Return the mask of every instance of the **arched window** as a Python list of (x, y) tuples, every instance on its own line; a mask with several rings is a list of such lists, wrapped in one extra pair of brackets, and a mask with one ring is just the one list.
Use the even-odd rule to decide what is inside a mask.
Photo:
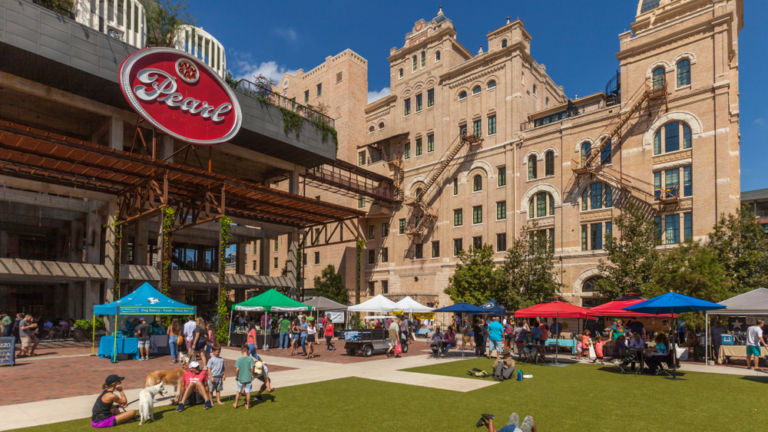
[(369, 128), (369, 132), (374, 132), (375, 129), (374, 126), (370, 126)]
[(664, 86), (665, 73), (665, 69), (662, 65), (657, 67), (652, 70), (653, 88), (659, 88)]
[(459, 94), (458, 97), (459, 100), (462, 100), (466, 98), (467, 96), (467, 92), (462, 90)]
[(588, 293), (595, 292), (596, 292), (598, 283), (603, 277), (601, 276), (593, 276), (584, 281), (582, 285), (582, 292)]
[(380, 128), (378, 129), (383, 129), (385, 125), (384, 124), (383, 122), (380, 122), (378, 126)]
[(609, 164), (611, 163), (612, 147), (612, 142), (604, 142), (601, 150), (601, 154), (600, 158), (601, 160), (601, 165)]
[(481, 191), (483, 187), (482, 184), (482, 177), (479, 173), (473, 177), (473, 191)]
[(502, 39), (501, 43), (501, 47), (503, 48), (507, 47), (507, 39)]
[(532, 92), (535, 96), (537, 93), (537, 85), (535, 84), (533, 84), (532, 88)]
[(421, 187), (420, 187), (416, 189), (415, 194), (416, 197), (420, 197), (422, 195), (422, 191), (423, 191)]
[(680, 150), (680, 138), (682, 135), (682, 148), (685, 149), (691, 148), (692, 144), (692, 137), (691, 128), (684, 122), (673, 121), (665, 124), (657, 130), (654, 136), (653, 149), (653, 155), (670, 152)]
[(537, 159), (536, 155), (530, 155), (527, 162), (528, 168), (528, 178), (529, 180), (538, 178), (537, 177)]
[(528, 215), (529, 219), (549, 216), (553, 216), (555, 207), (552, 195), (546, 192), (539, 192), (532, 196), (529, 202), (529, 211)]
[(441, 59), (441, 54), (439, 50), (438, 49), (435, 53), (435, 62), (439, 62)]
[(399, 71), (399, 78), (402, 78), (404, 74), (403, 68), (400, 68)]
[(581, 164), (583, 165), (589, 157), (591, 153), (591, 143), (588, 141), (584, 141), (580, 146), (580, 156)]
[(553, 150), (549, 150), (545, 152), (545, 176), (553, 176), (555, 169), (555, 154)]
[(496, 81), (494, 80), (490, 80), (487, 84), (487, 88), (488, 90), (492, 89), (496, 87)]
[(549, 106), (549, 97), (545, 97), (545, 108)]
[(473, 95), (478, 94), (481, 92), (481, 86), (477, 85), (476, 86), (472, 88), (472, 91)]
[(593, 210), (612, 207), (612, 189), (608, 184), (600, 182), (594, 182), (587, 186), (582, 193), (581, 202), (581, 211)]
[(677, 70), (677, 87), (680, 87), (690, 85), (690, 59), (682, 59), (678, 61), (676, 66)]

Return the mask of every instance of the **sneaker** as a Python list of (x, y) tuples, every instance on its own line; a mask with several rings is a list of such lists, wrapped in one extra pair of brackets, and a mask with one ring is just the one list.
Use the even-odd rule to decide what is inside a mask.
[(533, 429), (535, 425), (534, 420), (532, 416), (526, 416), (523, 421), (524, 422), (520, 425), (520, 429), (524, 432), (531, 432)]
[(209, 401), (205, 401), (204, 408), (206, 410), (211, 409), (212, 407), (211, 402)]
[(509, 417), (507, 425), (512, 425), (516, 427), (520, 424), (519, 417), (517, 413), (512, 413)]
[(176, 411), (179, 412), (183, 412), (184, 410), (184, 405), (183, 403), (179, 403), (179, 404)]

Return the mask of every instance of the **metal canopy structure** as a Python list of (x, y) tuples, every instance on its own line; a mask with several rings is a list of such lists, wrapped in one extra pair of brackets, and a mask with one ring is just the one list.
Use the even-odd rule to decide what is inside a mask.
[(178, 208), (179, 226), (202, 223), (205, 215), (209, 218), (221, 214), (300, 228), (361, 216), (362, 212), (341, 206), (303, 197), (257, 184), (212, 173), (180, 164), (154, 160), (148, 157), (112, 149), (76, 139), (0, 120), (0, 173), (66, 185), (119, 196), (119, 220), (126, 221), (150, 215), (169, 205)]

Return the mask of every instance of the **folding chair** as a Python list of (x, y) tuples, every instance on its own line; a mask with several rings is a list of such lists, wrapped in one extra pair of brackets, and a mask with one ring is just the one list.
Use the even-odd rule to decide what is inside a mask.
[(629, 370), (635, 374), (639, 374), (643, 367), (643, 363), (641, 353), (636, 349), (629, 348), (624, 351), (620, 361), (618, 365), (622, 373), (627, 374), (626, 366), (630, 364), (634, 364), (636, 363), (640, 365), (633, 370), (635, 371)]

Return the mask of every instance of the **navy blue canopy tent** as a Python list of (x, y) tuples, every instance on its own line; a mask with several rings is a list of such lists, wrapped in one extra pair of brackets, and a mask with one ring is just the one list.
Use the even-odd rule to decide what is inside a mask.
[(497, 316), (506, 316), (507, 312), (506, 308), (498, 304), (495, 299), (492, 299), (479, 306), (484, 312), (480, 312), (488, 315)]
[[(116, 346), (117, 340), (117, 317), (120, 315), (196, 315), (196, 306), (187, 305), (170, 298), (156, 289), (149, 282), (145, 282), (135, 290), (122, 298), (112, 302), (101, 305), (94, 305), (94, 320), (92, 342), (92, 351), (95, 346), (95, 317), (98, 315), (116, 316), (114, 328), (114, 340)], [(116, 354), (117, 349), (113, 349), (113, 362)]]
[[(463, 313), (474, 314), (481, 314), (486, 313), (485, 310), (480, 307), (466, 303), (462, 302), (453, 305), (434, 310), (434, 312), (449, 312), (463, 314)], [(462, 337), (462, 359), (464, 355), (464, 343)]]

